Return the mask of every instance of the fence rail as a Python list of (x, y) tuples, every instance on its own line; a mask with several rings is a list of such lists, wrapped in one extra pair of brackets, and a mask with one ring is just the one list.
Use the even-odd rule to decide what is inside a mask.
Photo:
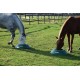
[[(58, 21), (57, 22), (61, 21), (62, 22), (64, 20), (69, 16), (80, 16), (80, 13), (18, 13), (18, 14), (20, 18), (21, 19), (29, 23), (29, 25), (33, 22), (37, 21), (37, 22), (39, 25), (42, 21), (45, 25), (46, 22), (50, 22), (49, 23), (53, 21), (54, 22)], [(36, 17), (36, 18), (35, 19), (35, 17)]]

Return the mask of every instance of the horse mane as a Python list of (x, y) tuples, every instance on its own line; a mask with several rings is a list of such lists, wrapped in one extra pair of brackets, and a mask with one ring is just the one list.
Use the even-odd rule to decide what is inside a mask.
[[(70, 15), (65, 21), (61, 27), (60, 31), (59, 32), (58, 38), (61, 39), (59, 38), (65, 37), (66, 33), (66, 31), (65, 33), (66, 29), (65, 24), (66, 26), (67, 22), (71, 17)], [(64, 30), (64, 29), (65, 29), (65, 30)]]

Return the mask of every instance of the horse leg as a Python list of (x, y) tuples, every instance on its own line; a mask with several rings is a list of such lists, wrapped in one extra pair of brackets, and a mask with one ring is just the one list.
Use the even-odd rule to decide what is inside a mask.
[(19, 41), (19, 44), (25, 44), (26, 37), (25, 33), (21, 33)]
[(72, 47), (74, 36), (74, 34), (71, 34), (72, 38), (71, 36), (71, 44), (70, 51), (71, 53), (73, 48)]
[(68, 47), (69, 45), (68, 51), (70, 51), (70, 34), (67, 34), (68, 42)]
[(11, 40), (7, 43), (10, 45), (11, 43), (12, 47), (16, 47), (13, 45), (13, 41), (15, 36), (15, 32), (14, 28), (12, 28), (10, 29), (11, 35)]

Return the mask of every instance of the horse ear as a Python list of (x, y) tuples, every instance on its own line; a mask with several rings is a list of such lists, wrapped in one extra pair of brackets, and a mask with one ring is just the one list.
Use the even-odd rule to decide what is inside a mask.
[(55, 35), (56, 39), (58, 39), (57, 35), (56, 37)]

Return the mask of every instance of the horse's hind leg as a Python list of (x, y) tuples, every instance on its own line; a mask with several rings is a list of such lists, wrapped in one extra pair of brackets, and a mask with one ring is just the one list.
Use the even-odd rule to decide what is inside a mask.
[(14, 28), (12, 28), (10, 29), (11, 35), (11, 40), (7, 43), (10, 45), (11, 43), (12, 47), (16, 47), (13, 45), (13, 41), (15, 36), (15, 32)]

